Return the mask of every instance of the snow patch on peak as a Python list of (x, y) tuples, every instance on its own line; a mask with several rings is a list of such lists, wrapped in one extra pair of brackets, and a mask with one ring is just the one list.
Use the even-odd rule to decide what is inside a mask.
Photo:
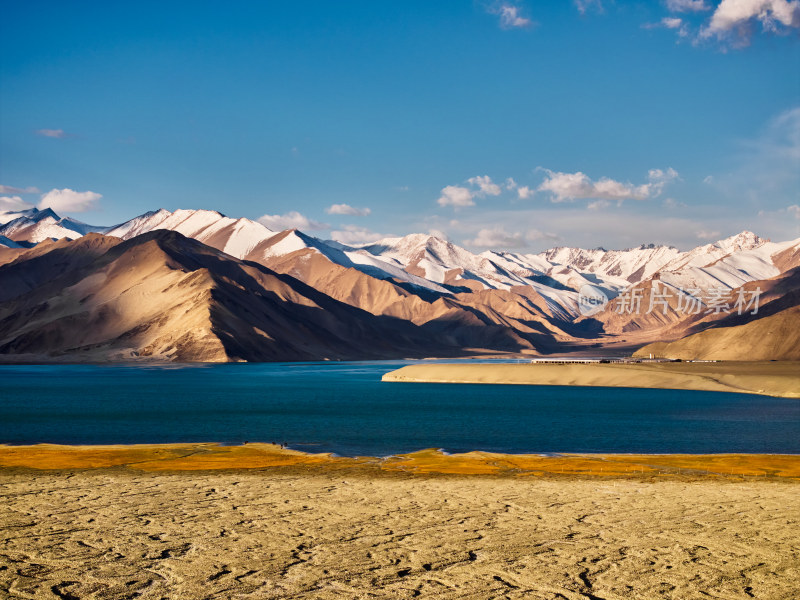
[(740, 233), (718, 241), (712, 245), (729, 252), (748, 250), (754, 249), (769, 241), (762, 238), (750, 231), (745, 230)]
[(158, 229), (172, 230), (197, 240), (233, 256), (242, 259), (260, 243), (276, 234), (258, 222), (243, 218), (235, 219), (227, 217), (217, 211), (203, 210), (179, 209), (173, 212), (163, 209), (146, 213), (108, 230), (105, 234), (128, 239)]
[(23, 241), (36, 244), (49, 238), (56, 239), (66, 238), (71, 239), (76, 239), (91, 232), (104, 232), (107, 228), (90, 225), (71, 218), (61, 218), (51, 209), (40, 210), (33, 208), (28, 210), (14, 213), (5, 213), (4, 216), (15, 216), (10, 220), (6, 221), (0, 228), (0, 235), (18, 242)]

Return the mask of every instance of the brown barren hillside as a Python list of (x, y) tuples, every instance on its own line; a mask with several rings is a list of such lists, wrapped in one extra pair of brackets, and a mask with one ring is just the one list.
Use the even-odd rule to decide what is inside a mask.
[(241, 261), (174, 231), (158, 230), (126, 241), (97, 235), (40, 246), (0, 269), (0, 279), (3, 283), (0, 301), (0, 355), (7, 360), (59, 360), (100, 361), (144, 358), (183, 361), (247, 361), (382, 358), (436, 354), (457, 355), (462, 350), (435, 339), (411, 323), (388, 317), (380, 317), (337, 301), (291, 277), (274, 272), (258, 264)]
[(684, 337), (672, 341), (656, 342), (643, 347), (633, 355), (645, 357), (651, 354), (656, 357), (710, 360), (800, 360), (800, 268), (795, 268), (770, 280), (751, 282), (741, 287), (748, 292), (757, 289), (762, 291), (763, 302), (755, 315), (750, 313), (723, 315), (715, 321), (699, 321), (684, 329)]
[(710, 360), (800, 360), (800, 307), (796, 306), (770, 316), (737, 326), (711, 328), (672, 342), (658, 342), (645, 346), (635, 353), (634, 356), (647, 356), (651, 354), (656, 357)]
[(281, 242), (287, 231), (258, 246), (250, 255), (252, 260), (280, 273), (285, 273), (338, 300), (378, 316), (386, 316), (409, 321), (417, 325), (424, 325), (431, 334), (451, 345), (509, 351), (533, 351), (556, 347), (558, 338), (569, 339), (542, 298), (533, 288), (518, 288), (513, 291), (495, 290), (482, 290), (478, 292), (443, 295), (412, 287), (398, 281), (373, 277), (355, 268), (336, 264), (323, 255), (311, 249), (302, 249), (288, 254), (264, 258), (265, 251), (273, 244)]

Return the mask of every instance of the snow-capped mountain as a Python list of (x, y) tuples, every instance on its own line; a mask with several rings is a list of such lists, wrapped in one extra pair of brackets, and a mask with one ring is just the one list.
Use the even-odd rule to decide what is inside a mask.
[(339, 266), (353, 268), (375, 278), (384, 280), (395, 279), (431, 291), (447, 295), (450, 290), (429, 279), (413, 274), (394, 261), (383, 259), (359, 248), (355, 248), (336, 243), (326, 242), (297, 230), (291, 229), (275, 236), (249, 253), (245, 258), (270, 266), (275, 259), (287, 256), (298, 252), (309, 251), (322, 256), (331, 262)]
[(731, 237), (684, 252), (673, 247), (648, 245), (622, 250), (589, 249), (560, 247), (536, 254), (490, 251), (475, 254), (449, 241), (425, 234), (413, 234), (356, 246), (321, 240), (297, 230), (276, 232), (253, 220), (228, 217), (216, 211), (202, 210), (151, 211), (113, 227), (97, 227), (59, 216), (50, 209), (0, 214), (0, 245), (7, 248), (34, 243), (50, 238), (77, 238), (93, 231), (127, 240), (155, 230), (172, 230), (240, 259), (249, 260), (301, 277), (309, 268), (298, 268), (299, 261), (308, 261), (311, 256), (338, 267), (353, 269), (371, 278), (387, 281), (444, 297), (492, 291), (530, 290), (541, 297), (554, 317), (568, 322), (578, 315), (578, 293), (585, 284), (600, 288), (611, 299), (633, 284), (649, 285), (654, 279), (677, 288), (706, 290), (717, 287), (734, 288), (751, 281), (773, 277), (781, 271), (772, 257), (798, 245), (798, 241), (775, 244), (746, 231)]
[[(679, 288), (708, 290), (712, 288), (736, 288), (750, 281), (772, 278), (782, 272), (775, 263), (773, 257), (789, 249), (800, 247), (800, 240), (777, 243), (764, 240), (749, 232), (744, 232), (736, 236), (702, 247), (707, 250), (704, 254), (697, 249), (687, 252), (687, 256), (666, 265), (659, 273), (661, 280)], [(749, 241), (743, 244), (738, 242), (743, 239)], [(729, 243), (734, 239), (738, 240), (733, 244)]]
[(273, 259), (303, 250), (309, 250), (322, 255), (335, 264), (354, 268), (379, 279), (396, 278), (416, 286), (440, 293), (449, 293), (446, 289), (429, 280), (411, 274), (396, 265), (391, 264), (365, 252), (336, 244), (330, 244), (296, 230), (281, 232), (272, 231), (260, 223), (245, 218), (233, 219), (215, 211), (201, 210), (177, 210), (173, 212), (161, 209), (137, 217), (106, 231), (107, 235), (129, 239), (150, 231), (159, 230), (173, 230), (218, 249), (237, 258), (268, 264)]
[(657, 246), (652, 244), (624, 250), (606, 250), (601, 248), (589, 250), (579, 248), (557, 247), (538, 254), (549, 262), (570, 267), (581, 273), (588, 273), (605, 278), (617, 278), (632, 283), (649, 277), (671, 261), (682, 254), (677, 248), (665, 246)]
[[(0, 214), (0, 292), (25, 291), (37, 280), (43, 285), (55, 278), (60, 283), (63, 269), (72, 268), (76, 277), (91, 266), (106, 274), (106, 258), (113, 260), (117, 251), (132, 260), (131, 288), (104, 290), (124, 295), (123, 308), (130, 304), (129, 290), (141, 285), (150, 260), (161, 266), (162, 254), (188, 257), (183, 268), (174, 274), (166, 261), (162, 276), (170, 281), (198, 268), (195, 260), (205, 256), (208, 272), (192, 276), (190, 284), (206, 283), (227, 296), (203, 296), (214, 300), (236, 298), (237, 314), (222, 311), (232, 326), (226, 344), (248, 339), (248, 356), (259, 356), (265, 339), (292, 339), (309, 306), (329, 303), (347, 327), (360, 328), (377, 317), (401, 328), (418, 343), (417, 335), (427, 336), (448, 348), (503, 349), (518, 352), (560, 352), (569, 346), (580, 348), (599, 343), (642, 343), (675, 337), (710, 325), (720, 315), (684, 315), (674, 301), (663, 312), (625, 313), (615, 310), (613, 302), (584, 319), (579, 309), (580, 289), (586, 285), (601, 289), (611, 299), (635, 287), (645, 302), (663, 289), (703, 290), (697, 297), (711, 296), (708, 291), (764, 288), (785, 303), (791, 300), (775, 281), (800, 265), (800, 239), (776, 244), (747, 231), (685, 252), (666, 246), (645, 245), (625, 250), (556, 248), (537, 254), (491, 251), (476, 254), (449, 241), (427, 234), (414, 234), (356, 246), (316, 238), (298, 230), (274, 231), (254, 220), (232, 218), (210, 210), (154, 210), (112, 227), (97, 227), (57, 215), (53, 210), (34, 210)], [(244, 269), (259, 279), (278, 277), (273, 290), (263, 297), (249, 278), (240, 276)], [(284, 309), (292, 313), (290, 330), (271, 329)], [(101, 284), (100, 277), (66, 287), (68, 294)], [(160, 296), (149, 299), (161, 322)], [(271, 314), (265, 321), (253, 312), (254, 306)], [(163, 290), (182, 294), (188, 291), (167, 285)], [(192, 329), (176, 324), (175, 335)], [(314, 310), (307, 312), (315, 318), (328, 319)], [(12, 308), (28, 311), (26, 301)], [(206, 318), (205, 309), (190, 314)], [(183, 297), (190, 306), (196, 296)], [(91, 297), (82, 295), (75, 307)], [(390, 353), (400, 351), (389, 341)]]
[(750, 231), (744, 231), (738, 234), (715, 242), (700, 246), (686, 252), (679, 253), (673, 258), (661, 266), (658, 270), (671, 271), (677, 271), (689, 267), (704, 267), (713, 263), (722, 258), (732, 254), (756, 249), (769, 242)]
[(51, 209), (40, 210), (33, 208), (28, 210), (15, 212), (7, 212), (0, 214), (0, 220), (3, 224), (0, 228), (0, 235), (16, 242), (23, 241), (38, 243), (46, 239), (59, 239), (64, 238), (75, 239), (91, 232), (103, 232), (108, 228), (90, 225), (68, 217), (62, 219)]
[(408, 272), (437, 283), (455, 286), (465, 286), (471, 289), (509, 289), (514, 286), (529, 285), (524, 276), (506, 272), (486, 257), (474, 254), (448, 241), (425, 234), (412, 234), (404, 237), (388, 238), (357, 247), (362, 251), (391, 262)]
[(130, 239), (144, 233), (156, 230), (172, 230), (221, 250), (237, 258), (243, 258), (261, 242), (277, 234), (258, 222), (243, 218), (236, 219), (230, 218), (216, 211), (202, 210), (178, 210), (171, 212), (164, 209), (160, 210), (146, 213), (117, 226), (108, 229), (105, 234), (126, 239)]

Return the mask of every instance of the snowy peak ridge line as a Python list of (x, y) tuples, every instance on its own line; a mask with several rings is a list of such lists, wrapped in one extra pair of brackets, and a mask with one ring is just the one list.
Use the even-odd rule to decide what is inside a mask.
[(491, 250), (476, 254), (446, 240), (427, 234), (413, 234), (383, 239), (373, 243), (353, 246), (318, 239), (296, 230), (276, 232), (253, 220), (230, 218), (216, 211), (179, 209), (173, 212), (163, 209), (149, 212), (112, 227), (96, 227), (68, 218), (62, 219), (51, 210), (32, 209), (15, 213), (1, 213), (0, 220), (9, 219), (0, 229), (1, 235), (16, 243), (38, 242), (50, 238), (77, 238), (91, 231), (127, 239), (155, 230), (173, 230), (240, 259), (251, 260), (268, 266), (283, 257), (300, 259), (304, 252), (318, 253), (334, 264), (358, 270), (372, 278), (397, 281), (440, 294), (510, 289), (521, 286), (534, 289), (562, 311), (575, 312), (578, 292), (584, 284), (598, 287), (611, 297), (633, 284), (659, 277), (674, 284), (705, 288), (717, 285), (734, 286), (761, 276), (774, 276), (777, 269), (770, 258), (784, 247), (771, 243), (748, 231), (684, 252), (672, 247), (650, 244), (624, 250), (590, 249), (559, 247), (537, 254), (526, 254)]
[(296, 229), (292, 229), (276, 235), (249, 255), (248, 259), (270, 266), (270, 260), (304, 250), (320, 254), (334, 264), (358, 270), (377, 279), (396, 279), (414, 286), (441, 294), (448, 294), (452, 291), (426, 278), (418, 276), (407, 271), (396, 261), (373, 255), (360, 248), (334, 243), (329, 243), (308, 235)]
[(726, 288), (733, 289), (751, 281), (769, 279), (780, 274), (782, 270), (775, 263), (775, 257), (785, 251), (798, 246), (800, 240), (778, 243), (774, 243), (754, 235), (744, 237), (740, 235), (690, 251), (684, 259), (666, 266), (660, 273), (661, 280), (674, 286), (685, 289), (697, 288), (707, 290), (714, 288)]
[(0, 214), (0, 222), (6, 221), (0, 227), (0, 235), (18, 242), (27, 242), (38, 243), (47, 239), (59, 239), (63, 238), (76, 239), (92, 232), (102, 233), (106, 231), (106, 227), (90, 225), (68, 217), (62, 219), (51, 209), (40, 210), (33, 208), (28, 210), (15, 212), (7, 212)]
[(173, 212), (162, 209), (139, 216), (107, 231), (107, 235), (129, 239), (154, 230), (173, 230), (240, 259), (250, 260), (269, 266), (271, 260), (297, 252), (306, 250), (321, 254), (333, 263), (359, 270), (372, 277), (380, 279), (397, 279), (417, 287), (440, 293), (449, 294), (449, 290), (426, 279), (406, 272), (402, 267), (387, 262), (367, 253), (346, 246), (329, 244), (295, 229), (276, 232), (255, 221), (244, 218), (235, 219), (227, 217), (216, 211), (179, 209)]
[(730, 254), (744, 251), (755, 250), (770, 242), (749, 231), (744, 231), (736, 235), (711, 243), (703, 245), (682, 253), (661, 268), (666, 271), (676, 271), (688, 267), (705, 267)]
[(682, 254), (677, 248), (666, 246), (642, 245), (641, 247), (624, 250), (610, 250), (596, 249), (588, 250), (580, 248), (561, 247), (548, 250), (538, 255), (550, 262), (574, 268), (580, 272), (591, 273), (600, 276), (621, 278), (632, 283), (650, 277), (668, 263)]
[(277, 234), (258, 222), (243, 218), (235, 219), (227, 217), (217, 211), (180, 209), (173, 212), (162, 209), (139, 216), (107, 230), (105, 234), (123, 238), (127, 240), (147, 232), (160, 229), (175, 231), (221, 250), (241, 260), (260, 243)]
[[(385, 238), (376, 242), (358, 247), (361, 251), (393, 261), (407, 271), (437, 283), (457, 285), (468, 280), (479, 281), (484, 288), (498, 287), (485, 280), (485, 275), (495, 270), (486, 258), (472, 253), (450, 242), (437, 237), (425, 234), (411, 234), (407, 236), (394, 238)], [(501, 288), (516, 284), (525, 284), (521, 281), (511, 282), (498, 282)]]
[(60, 218), (50, 209), (40, 210), (34, 207), (34, 208), (18, 211), (6, 211), (0, 212), (0, 224), (5, 224), (16, 219), (24, 217), (33, 220), (44, 218), (47, 216), (51, 216), (57, 219)]

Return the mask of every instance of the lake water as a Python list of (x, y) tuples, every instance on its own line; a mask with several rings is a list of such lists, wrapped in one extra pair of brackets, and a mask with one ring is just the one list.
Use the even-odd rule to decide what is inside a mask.
[(77, 444), (203, 442), (287, 442), (290, 447), (314, 452), (329, 451), (344, 455), (387, 455), (436, 446), (450, 452), (477, 450), (516, 453), (599, 452), (650, 453), (800, 453), (800, 401), (742, 394), (687, 391), (547, 386), (473, 385), (381, 383), (381, 375), (409, 362), (385, 362), (236, 364), (150, 367), (130, 366), (0, 366), (0, 443), (27, 444), (42, 442)]

